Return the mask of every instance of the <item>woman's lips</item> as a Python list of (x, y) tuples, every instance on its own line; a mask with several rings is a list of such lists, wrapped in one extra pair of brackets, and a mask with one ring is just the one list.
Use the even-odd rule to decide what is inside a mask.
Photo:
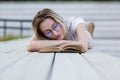
[(58, 40), (61, 36), (61, 34), (56, 37)]

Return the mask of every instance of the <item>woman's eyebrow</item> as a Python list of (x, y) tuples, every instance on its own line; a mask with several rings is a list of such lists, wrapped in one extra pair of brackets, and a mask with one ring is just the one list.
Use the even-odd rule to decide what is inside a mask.
[(51, 31), (51, 29), (47, 29), (43, 32), (50, 31)]
[(44, 30), (43, 32), (53, 29), (53, 27), (56, 22), (54, 22), (53, 24), (52, 22), (51, 28)]
[(52, 29), (53, 27), (54, 26), (56, 22), (52, 24)]

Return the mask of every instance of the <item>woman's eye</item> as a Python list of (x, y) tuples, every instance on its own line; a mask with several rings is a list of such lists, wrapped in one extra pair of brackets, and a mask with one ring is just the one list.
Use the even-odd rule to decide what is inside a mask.
[(57, 27), (57, 25), (55, 25), (54, 28), (55, 30)]
[(50, 35), (51, 33), (51, 31), (46, 31), (45, 33), (46, 35)]
[(59, 25), (58, 27), (58, 24), (55, 24), (53, 27), (54, 30), (58, 29)]

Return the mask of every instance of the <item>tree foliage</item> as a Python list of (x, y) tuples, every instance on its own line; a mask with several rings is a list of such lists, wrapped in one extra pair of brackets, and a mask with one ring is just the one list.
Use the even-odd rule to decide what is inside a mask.
[(1, 1), (120, 1), (120, 0), (0, 0)]

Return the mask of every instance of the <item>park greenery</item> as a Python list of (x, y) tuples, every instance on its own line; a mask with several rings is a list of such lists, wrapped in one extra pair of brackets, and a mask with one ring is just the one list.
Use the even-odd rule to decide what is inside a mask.
[(120, 1), (120, 0), (0, 0), (3, 1)]
[(27, 38), (28, 36), (15, 35), (8, 35), (6, 36), (0, 36), (0, 41), (6, 41), (10, 40), (17, 39)]

